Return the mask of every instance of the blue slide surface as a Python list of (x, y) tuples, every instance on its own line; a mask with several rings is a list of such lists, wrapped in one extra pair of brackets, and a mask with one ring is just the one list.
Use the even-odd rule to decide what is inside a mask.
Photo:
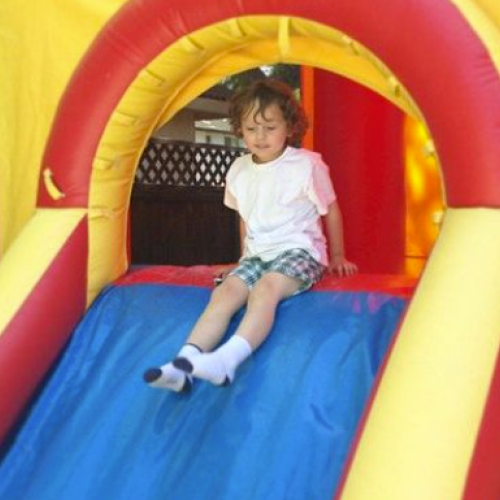
[[(402, 299), (379, 293), (312, 291), (287, 300), (279, 306), (275, 328), (266, 343), (240, 367), (234, 384), (222, 389), (198, 380), (191, 394), (181, 395), (148, 387), (141, 378), (145, 369), (168, 361), (175, 355), (207, 302), (210, 289), (192, 286), (142, 284), (110, 287), (103, 292), (77, 328), (57, 368), (48, 381), (15, 442), (0, 466), (0, 499), (15, 500), (331, 500), (375, 376), (406, 304)], [(229, 326), (229, 336), (242, 316), (240, 312)]]

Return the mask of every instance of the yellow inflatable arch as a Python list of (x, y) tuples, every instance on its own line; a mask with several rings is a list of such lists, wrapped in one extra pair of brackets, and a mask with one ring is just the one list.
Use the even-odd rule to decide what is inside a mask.
[[(371, 0), (330, 1), (260, 0), (210, 2), (201, 9), (195, 0), (130, 0), (106, 26), (83, 59), (60, 104), (42, 161), (37, 209), (0, 261), (0, 383), (5, 433), (87, 307), (103, 287), (127, 270), (126, 236), (128, 208), (133, 177), (139, 155), (152, 131), (223, 76), (260, 65), (281, 62), (311, 65), (336, 72), (369, 87), (428, 125), (443, 172), (448, 208), (440, 236), (410, 306), (380, 380), (339, 495), (344, 500), (494, 499), (499, 487), (494, 466), (500, 455), (492, 417), (500, 408), (495, 390), (500, 384), (498, 362), (500, 339), (500, 209), (500, 124), (500, 8), (491, 0), (383, 0), (375, 18)], [(68, 137), (78, 137), (77, 147)], [(37, 248), (37, 259), (29, 256)]]

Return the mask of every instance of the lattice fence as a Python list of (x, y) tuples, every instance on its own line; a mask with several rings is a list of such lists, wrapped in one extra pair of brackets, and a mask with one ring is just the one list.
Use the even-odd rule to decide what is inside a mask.
[(235, 159), (244, 153), (245, 149), (206, 144), (197, 144), (180, 141), (163, 141), (156, 139), (151, 139), (143, 153), (136, 174), (135, 182), (144, 185), (198, 187), (223, 187), (228, 169)]

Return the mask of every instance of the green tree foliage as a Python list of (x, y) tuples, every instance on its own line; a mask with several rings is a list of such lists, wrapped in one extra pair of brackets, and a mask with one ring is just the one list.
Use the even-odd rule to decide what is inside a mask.
[(229, 91), (234, 91), (251, 83), (256, 80), (264, 79), (268, 77), (277, 79), (286, 83), (292, 88), (297, 91), (300, 91), (300, 67), (295, 65), (277, 64), (276, 65), (259, 67), (230, 76), (222, 80), (220, 84), (227, 88)]

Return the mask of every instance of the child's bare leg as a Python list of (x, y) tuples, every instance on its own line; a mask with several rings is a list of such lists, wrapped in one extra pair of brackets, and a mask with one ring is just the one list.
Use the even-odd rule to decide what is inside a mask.
[(209, 303), (195, 325), (191, 333), (186, 341), (187, 344), (193, 344), (197, 346), (204, 352), (209, 352), (219, 343), (225, 332), (233, 315), (247, 302), (250, 293), (248, 287), (239, 277), (230, 275), (213, 291)]
[(176, 359), (173, 365), (197, 377), (205, 379), (217, 385), (224, 385), (233, 381), (235, 370), (268, 336), (274, 323), (276, 309), (280, 301), (296, 292), (301, 285), (299, 281), (281, 274), (272, 272), (264, 275), (255, 285), (248, 298), (247, 310), (240, 325), (232, 338), (213, 353), (204, 354), (188, 360), (184, 359)]
[[(246, 302), (249, 292), (248, 288), (240, 278), (229, 275), (223, 283), (213, 291), (209, 303), (197, 322), (185, 344), (176, 357), (189, 360), (203, 352), (212, 350), (222, 337), (232, 316)], [(178, 369), (171, 362), (162, 366), (148, 369), (144, 375), (144, 380), (153, 387), (168, 389), (177, 392), (185, 392), (191, 390), (192, 380), (190, 375)]]
[(253, 350), (257, 349), (264, 341), (269, 334), (274, 323), (276, 309), (279, 303), (284, 299), (292, 295), (298, 290), (301, 285), (300, 281), (277, 272), (271, 272), (264, 275), (256, 284), (249, 296), (246, 313), (236, 332), (236, 334), (246, 339), (251, 346)]

